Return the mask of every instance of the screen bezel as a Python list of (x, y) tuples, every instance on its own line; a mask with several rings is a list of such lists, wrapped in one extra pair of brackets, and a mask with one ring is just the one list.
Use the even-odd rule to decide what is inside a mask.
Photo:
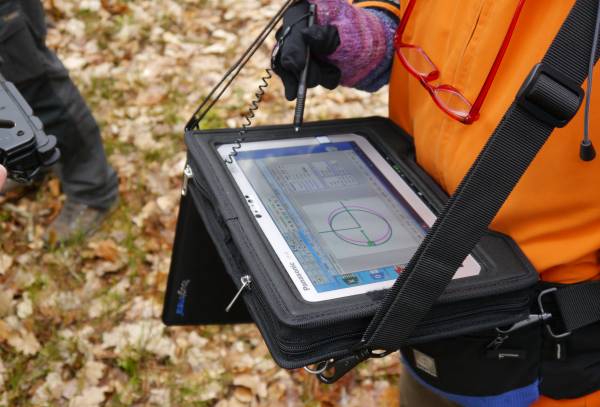
[[(381, 155), (364, 136), (352, 133), (329, 136), (297, 138), (290, 139), (246, 142), (242, 143), (240, 148), (235, 144), (224, 144), (217, 147), (219, 155), (225, 160), (231, 158), (231, 163), (226, 165), (244, 198), (255, 219), (281, 263), (303, 299), (310, 302), (317, 302), (352, 296), (389, 288), (394, 284), (395, 280), (390, 280), (358, 286), (349, 287), (325, 292), (318, 292), (312, 283), (280, 232), (277, 226), (248, 179), (238, 164), (234, 156), (230, 156), (232, 148), (236, 147), (237, 151), (249, 151), (264, 150), (303, 146), (315, 146), (325, 143), (354, 142), (363, 153), (429, 227), (435, 222), (436, 216), (417, 194), (402, 178)], [(481, 271), (481, 267), (472, 256), (468, 256), (462, 266), (455, 275), (455, 279), (478, 275)]]

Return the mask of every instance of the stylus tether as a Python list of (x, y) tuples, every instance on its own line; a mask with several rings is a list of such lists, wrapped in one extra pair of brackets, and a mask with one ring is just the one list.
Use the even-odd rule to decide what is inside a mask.
[[(258, 50), (272, 31), (283, 18), (284, 13), (298, 0), (286, 0), (284, 4), (251, 44), (231, 67), (227, 71), (224, 75), (203, 100), (186, 125), (186, 130), (200, 129), (200, 123), (239, 74), (251, 58)], [(267, 69), (268, 76), (270, 79), (271, 70)]]
[(595, 149), (589, 137), (589, 118), (591, 97), (592, 91), (593, 71), (597, 47), (598, 37), (600, 30), (600, 2), (597, 11), (595, 30), (588, 70), (588, 79), (586, 96), (584, 120), (584, 136), (580, 146), (580, 159), (584, 161), (592, 161), (596, 155)]
[[(296, 105), (294, 119), (293, 123), (295, 132), (299, 132), (302, 125), (305, 107), (307, 92), (307, 80), (310, 62), (310, 45), (306, 45), (306, 59), (304, 68), (301, 75), (298, 87)], [(310, 28), (314, 23), (314, 19), (316, 11), (316, 4), (310, 4), (309, 8), (308, 27)]]

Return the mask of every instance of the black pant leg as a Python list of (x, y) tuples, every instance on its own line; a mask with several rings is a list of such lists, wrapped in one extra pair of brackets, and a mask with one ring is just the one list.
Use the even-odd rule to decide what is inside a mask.
[(116, 199), (118, 192), (118, 180), (116, 174), (106, 160), (99, 128), (91, 112), (57, 56), (45, 44), (46, 29), (42, 5), (39, 0), (0, 0), (0, 56), (3, 61), (0, 70), (7, 79), (15, 84), (44, 124), (46, 133), (56, 135), (62, 156), (58, 171), (65, 193), (69, 198), (93, 207), (106, 208)]

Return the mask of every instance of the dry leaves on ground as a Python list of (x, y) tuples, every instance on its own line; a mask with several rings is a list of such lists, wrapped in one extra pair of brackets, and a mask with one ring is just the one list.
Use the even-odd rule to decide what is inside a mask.
[[(397, 357), (366, 363), (335, 386), (322, 386), (302, 370), (287, 372), (275, 366), (257, 330), (249, 325), (214, 327), (166, 328), (159, 319), (170, 260), (185, 153), (181, 130), (198, 103), (275, 12), (280, 3), (260, 0), (45, 0), (50, 26), (47, 42), (63, 59), (102, 127), (107, 155), (120, 176), (121, 206), (90, 241), (80, 241), (58, 250), (45, 251), (40, 239), (46, 225), (56, 216), (64, 200), (55, 177), (39, 189), (0, 201), (0, 405), (71, 406), (316, 406), (350, 406), (397, 405)], [(307, 120), (387, 114), (386, 91), (371, 95), (343, 88), (333, 92), (311, 89), (307, 109)], [(237, 127), (258, 84), (274, 41), (271, 37), (202, 125), (209, 127)], [(257, 124), (291, 122), (293, 105), (283, 100), (281, 83), (274, 78), (257, 116)]]

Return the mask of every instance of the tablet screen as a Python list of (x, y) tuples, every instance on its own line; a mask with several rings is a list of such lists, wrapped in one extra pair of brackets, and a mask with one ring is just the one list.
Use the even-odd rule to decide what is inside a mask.
[(427, 232), (428, 225), (391, 184), (355, 142), (343, 141), (318, 144), (265, 149), (239, 152), (235, 159), (253, 189), (317, 292), (321, 293), (396, 279), (411, 258)]

